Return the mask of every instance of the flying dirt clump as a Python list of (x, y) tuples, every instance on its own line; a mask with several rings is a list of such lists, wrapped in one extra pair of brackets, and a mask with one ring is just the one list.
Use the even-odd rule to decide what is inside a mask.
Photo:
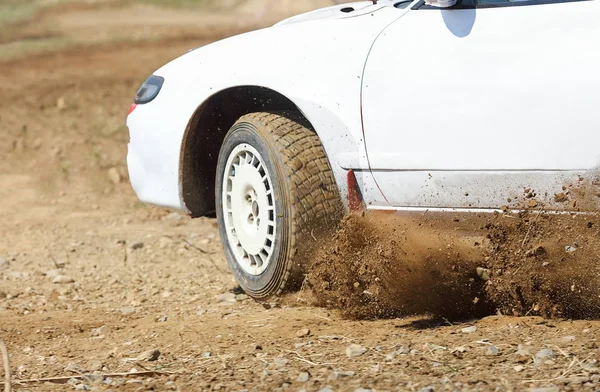
[(600, 222), (597, 215), (562, 215), (533, 212), (523, 212), (519, 214), (498, 214), (491, 218), (485, 227), (490, 244), (487, 266), (491, 272), (486, 289), (487, 298), (502, 312), (507, 314), (522, 315), (530, 314), (551, 317), (578, 318), (600, 318)]
[(490, 313), (490, 306), (483, 300), (485, 281), (477, 276), (477, 267), (481, 267), (484, 256), (478, 244), (485, 238), (474, 240), (470, 233), (453, 225), (447, 228), (432, 224), (432, 220), (423, 217), (411, 218), (382, 213), (363, 215), (349, 215), (344, 218), (332, 240), (317, 253), (307, 276), (307, 283), (316, 299), (317, 305), (340, 309), (345, 316), (352, 318), (381, 318), (426, 313), (453, 319)]
[(317, 252), (307, 275), (306, 285), (310, 288), (317, 305), (338, 309), (348, 318), (378, 318), (425, 314), (452, 319), (475, 317), (498, 312), (513, 315), (541, 315), (547, 317), (586, 318), (600, 318), (600, 222), (595, 214), (555, 214), (532, 210), (528, 211), (455, 216), (429, 213), (406, 216), (384, 213), (354, 214), (345, 217), (331, 240)]

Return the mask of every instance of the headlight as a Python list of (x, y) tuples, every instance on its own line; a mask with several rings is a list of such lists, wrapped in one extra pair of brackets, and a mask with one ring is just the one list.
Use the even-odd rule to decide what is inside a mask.
[(151, 102), (159, 93), (161, 89), (164, 82), (164, 78), (159, 76), (152, 75), (144, 82), (136, 94), (134, 102), (137, 104), (145, 104)]

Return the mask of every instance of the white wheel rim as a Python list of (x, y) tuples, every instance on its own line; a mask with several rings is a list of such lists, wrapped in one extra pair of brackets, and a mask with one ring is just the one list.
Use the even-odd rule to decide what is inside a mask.
[(247, 144), (240, 144), (233, 149), (228, 157), (223, 178), (222, 205), (225, 228), (229, 245), (238, 265), (247, 273), (251, 275), (259, 275), (263, 273), (270, 263), (273, 251), (276, 228), (276, 213), (272, 182), (270, 175), (263, 159), (255, 148)]

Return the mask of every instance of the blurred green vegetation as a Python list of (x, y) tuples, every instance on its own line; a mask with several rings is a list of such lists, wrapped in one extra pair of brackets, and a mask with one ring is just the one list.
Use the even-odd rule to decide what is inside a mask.
[(192, 8), (200, 8), (210, 6), (216, 4), (218, 0), (102, 0), (91, 2), (84, 0), (0, 0), (0, 27), (7, 24), (23, 21), (32, 18), (38, 12), (43, 9), (62, 5), (66, 3), (82, 3), (90, 5), (103, 6), (122, 6), (136, 3), (141, 4), (150, 4), (159, 6), (183, 8), (187, 7)]

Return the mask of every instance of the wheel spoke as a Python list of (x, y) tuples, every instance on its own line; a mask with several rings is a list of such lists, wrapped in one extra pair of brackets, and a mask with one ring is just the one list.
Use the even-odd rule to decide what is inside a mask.
[(271, 260), (276, 234), (276, 209), (272, 181), (268, 168), (260, 154), (251, 146), (247, 144), (240, 144), (231, 151), (226, 164), (224, 175), (224, 183), (222, 197), (222, 210), (225, 217), (225, 228), (228, 240), (236, 261), (245, 272), (255, 276), (263, 273)]

